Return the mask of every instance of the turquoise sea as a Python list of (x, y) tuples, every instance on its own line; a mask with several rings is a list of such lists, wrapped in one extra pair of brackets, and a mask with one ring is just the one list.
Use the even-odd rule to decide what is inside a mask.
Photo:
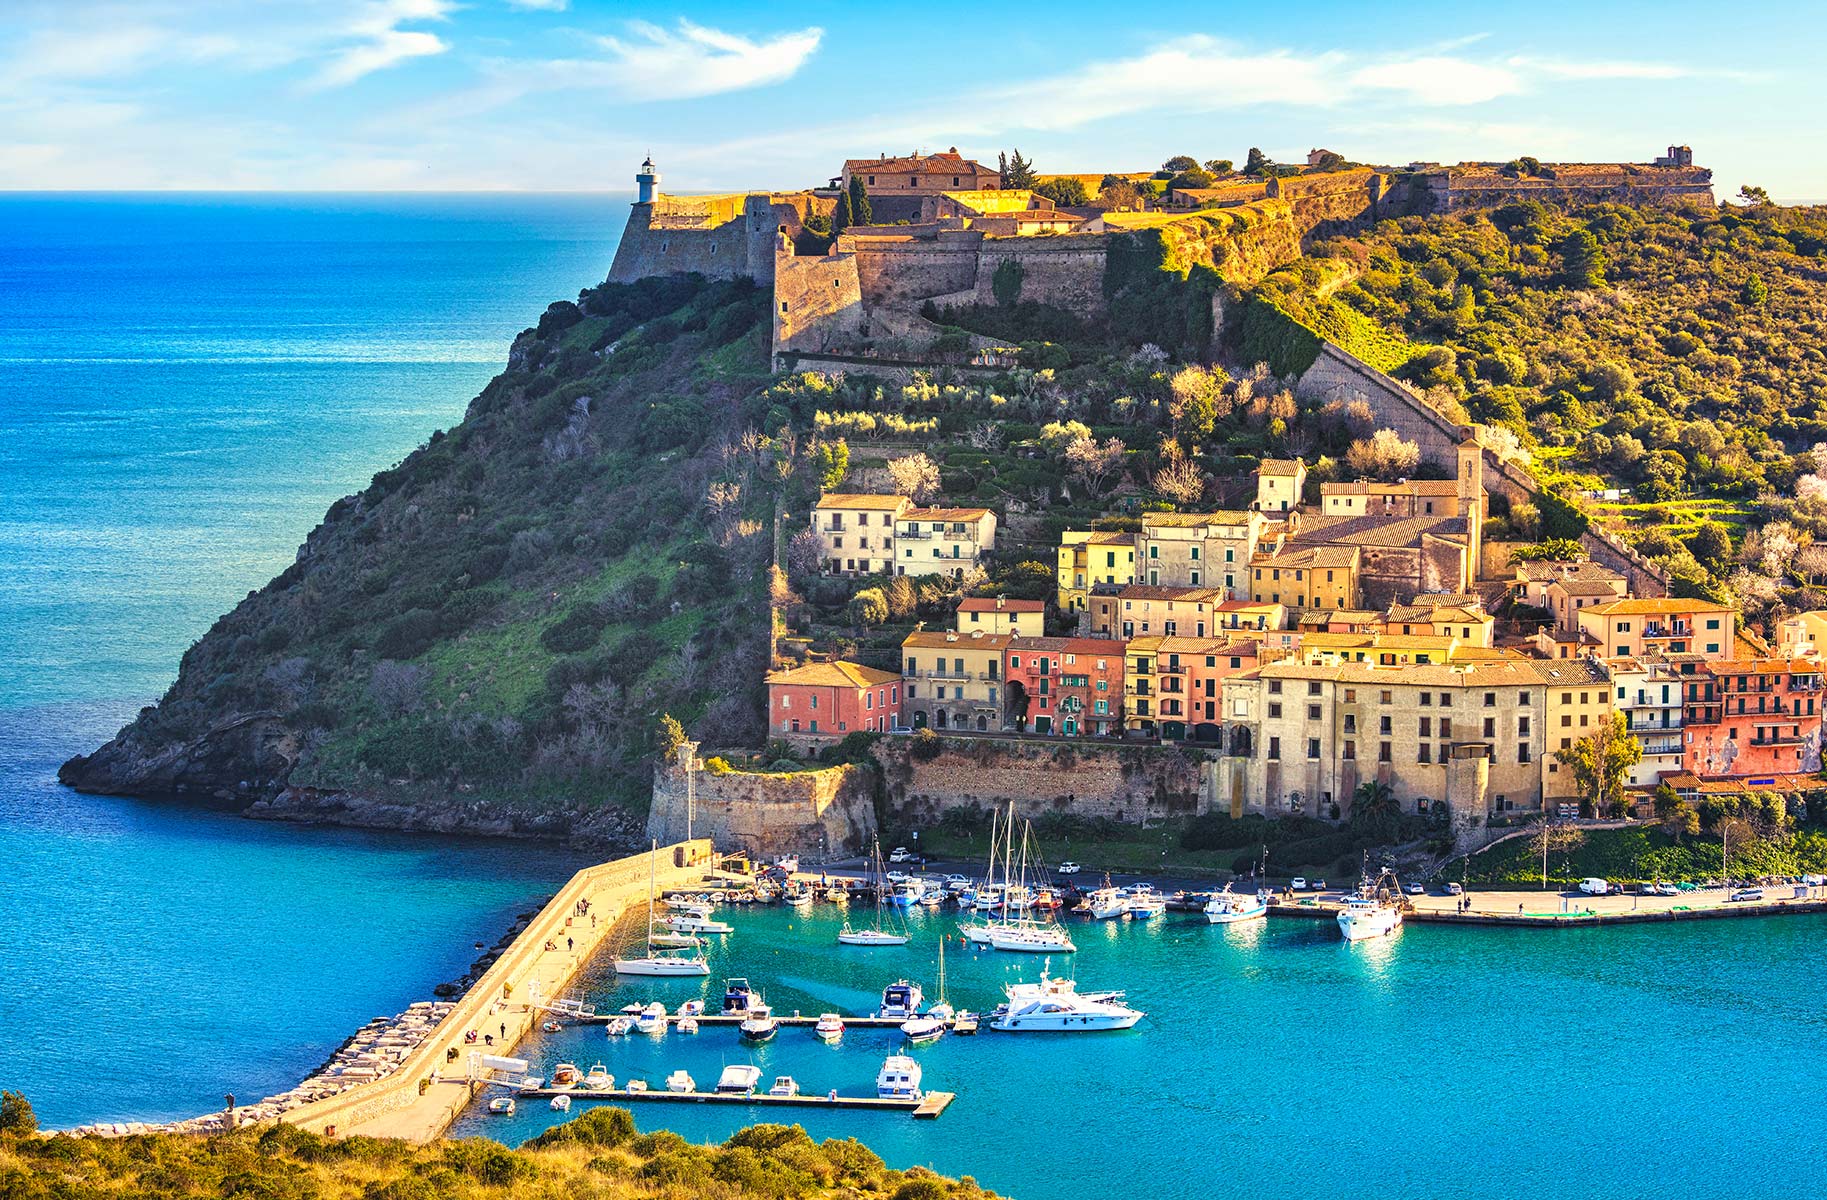
[[(798, 1121), (816, 1137), (857, 1136), (894, 1165), (926, 1164), (1017, 1197), (1126, 1197), (1144, 1200), (1317, 1196), (1450, 1197), (1817, 1196), (1827, 1192), (1821, 1048), (1827, 1017), (1819, 982), (1826, 918), (1780, 918), (1578, 931), (1470, 930), (1413, 925), (1382, 941), (1344, 946), (1333, 923), (1278, 919), (1244, 928), (1211, 926), (1199, 915), (1170, 914), (1147, 924), (1070, 922), (1079, 953), (1050, 962), (1089, 989), (1120, 988), (1148, 1015), (1133, 1031), (1075, 1035), (981, 1034), (914, 1049), (928, 1089), (955, 1091), (958, 1099), (934, 1122), (898, 1114), (640, 1102), (631, 1106), (641, 1129), (672, 1128), (693, 1139), (721, 1139), (751, 1121)], [(725, 976), (746, 975), (778, 1012), (871, 1012), (883, 986), (905, 975), (936, 997), (938, 939), (956, 929), (952, 916), (914, 915), (915, 943), (901, 949), (838, 946), (839, 913), (824, 904), (805, 917), (783, 907), (724, 910), (737, 931), (713, 946), (709, 981), (595, 980), (587, 992), (602, 1011), (658, 997), (671, 1008), (696, 995), (715, 1011)], [(752, 1050), (731, 1030), (616, 1038), (591, 1025), (547, 1036), (526, 1050), (541, 1075), (561, 1060), (662, 1086), (679, 1066), (708, 1089), (726, 1063), (754, 1062), (767, 1082), (790, 1073), (809, 1091), (869, 1095), (883, 1057), (904, 1045), (897, 1031), (850, 1030), (836, 1049), (795, 1028)], [(1007, 980), (1039, 975), (1038, 958), (963, 948), (953, 935), (945, 952), (948, 1000), (987, 1011)], [(516, 1142), (563, 1118), (530, 1100), (511, 1118), (471, 1109), (457, 1130)]]
[(0, 1012), (0, 1086), (25, 1090), (47, 1124), (189, 1115), (291, 1086), (362, 1022), (426, 996), (578, 865), (575, 857), (539, 847), (268, 825), (191, 807), (79, 796), (54, 784), (57, 764), (105, 739), (168, 685), (183, 649), (244, 594), (280, 571), (326, 508), (460, 414), (544, 306), (604, 277), (626, 208), (621, 196), (141, 196), (0, 194)]

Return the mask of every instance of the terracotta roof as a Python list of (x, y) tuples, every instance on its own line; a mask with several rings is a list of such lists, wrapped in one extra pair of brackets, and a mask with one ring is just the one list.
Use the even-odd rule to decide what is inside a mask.
[(966, 648), (982, 650), (1002, 650), (1013, 639), (1014, 635), (973, 632), (934, 631), (916, 631), (907, 635), (901, 644), (905, 648)]
[(1166, 528), (1189, 528), (1210, 525), (1246, 525), (1249, 520), (1249, 513), (1238, 510), (1219, 510), (1205, 513), (1147, 513), (1143, 515), (1143, 527), (1145, 532), (1149, 527)]
[(1064, 637), (1047, 637), (1041, 638), (1017, 637), (1012, 639), (1007, 648), (1011, 651), (1042, 649), (1078, 654), (1102, 655), (1121, 659), (1125, 651), (1125, 642), (1115, 639)]
[(1139, 584), (1123, 585), (1116, 594), (1119, 599), (1132, 600), (1155, 600), (1182, 601), (1192, 603), (1213, 603), (1215, 609), (1218, 598), (1227, 594), (1222, 588), (1178, 587)]
[(1538, 682), (1531, 668), (1538, 665), (1528, 660), (1503, 659), (1476, 663), (1442, 664), (1406, 664), (1385, 666), (1369, 663), (1306, 664), (1291, 660), (1265, 665), (1258, 671), (1263, 678), (1323, 679), (1380, 686), (1408, 686), (1476, 688), (1494, 686), (1531, 686)]
[(1569, 596), (1616, 595), (1618, 586), (1626, 582), (1620, 577), (1613, 580), (1555, 580), (1549, 583), (1549, 587), (1558, 588)]
[(1586, 685), (1608, 682), (1609, 677), (1602, 666), (1592, 659), (1581, 657), (1564, 659), (1531, 660), (1530, 665), (1544, 682), (1553, 685)]
[(1416, 546), (1426, 534), (1458, 541), (1467, 535), (1467, 518), (1439, 516), (1395, 517), (1368, 514), (1347, 516), (1327, 515), (1305, 517), (1289, 539), (1292, 544), (1327, 544), (1390, 548)]
[(1045, 601), (1005, 598), (1007, 597), (969, 597), (960, 602), (959, 611), (976, 612), (1045, 613)]
[(1358, 546), (1312, 545), (1289, 545), (1278, 554), (1258, 554), (1253, 560), (1253, 566), (1281, 569), (1350, 569), (1357, 565), (1360, 552)]
[(901, 680), (899, 673), (881, 670), (842, 660), (833, 662), (811, 663), (789, 670), (770, 672), (764, 681), (771, 685), (778, 684), (864, 688)]
[(976, 521), (989, 514), (991, 510), (984, 508), (913, 508), (900, 515), (900, 520), (953, 521)]
[(1374, 481), (1358, 481), (1323, 483), (1320, 488), (1322, 497), (1330, 495), (1401, 495), (1428, 496), (1458, 496), (1458, 484), (1457, 480), (1409, 480), (1404, 482), (1390, 483)]
[(1622, 580), (1624, 576), (1618, 572), (1599, 563), (1589, 561), (1545, 560), (1527, 560), (1513, 564), (1519, 581), (1544, 583), (1559, 579), (1597, 580), (1602, 579)]
[(1260, 461), (1258, 470), (1260, 474), (1293, 476), (1304, 470), (1304, 463), (1298, 459), (1288, 459), (1266, 458)]
[(1391, 605), (1386, 617), (1389, 622), (1446, 622), (1479, 623), (1495, 620), (1484, 612), (1455, 605), (1414, 604), (1410, 605)]
[(1062, 534), (1062, 546), (1087, 545), (1122, 545), (1133, 546), (1134, 533), (1114, 530), (1093, 530), (1091, 531), (1067, 531)]
[(822, 497), (815, 506), (819, 509), (843, 509), (894, 510), (910, 503), (907, 497), (898, 495), (856, 494), (830, 494)]
[(980, 173), (986, 172), (993, 173), (976, 160), (965, 159), (954, 150), (926, 155), (904, 156), (881, 156), (875, 159), (846, 159), (844, 165), (846, 171), (902, 172), (927, 170), (952, 171), (967, 167), (976, 169)]
[(1698, 599), (1652, 598), (1624, 598), (1588, 607), (1581, 611), (1588, 614), (1611, 615), (1679, 615), (1691, 612), (1731, 612), (1731, 606)]

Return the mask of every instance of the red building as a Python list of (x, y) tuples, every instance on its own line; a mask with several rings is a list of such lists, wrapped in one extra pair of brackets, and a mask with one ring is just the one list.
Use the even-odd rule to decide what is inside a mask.
[(1111, 736), (1121, 735), (1125, 652), (1122, 641), (1088, 638), (1014, 637), (1004, 651), (1005, 700), (1004, 723), (1009, 728), (1060, 737)]
[(840, 740), (849, 733), (860, 731), (884, 732), (901, 726), (902, 684), (900, 675), (843, 661), (808, 664), (792, 669), (768, 674), (769, 734), (801, 748), (814, 748)]
[(1771, 776), (1819, 770), (1821, 766), (1822, 696), (1822, 664), (1815, 658), (1708, 661), (1686, 680), (1683, 719), (1683, 769), (1701, 777), (1734, 776)]
[(1254, 638), (1202, 638), (1168, 637), (1146, 640), (1153, 648), (1157, 693), (1156, 708), (1162, 736), (1172, 739), (1217, 740), (1223, 720), (1221, 700), (1223, 681), (1233, 675), (1255, 670), (1263, 664), (1260, 642)]

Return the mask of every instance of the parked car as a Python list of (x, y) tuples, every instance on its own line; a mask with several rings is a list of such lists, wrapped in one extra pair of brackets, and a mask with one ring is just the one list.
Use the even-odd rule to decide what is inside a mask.
[(1652, 890), (1655, 895), (1669, 897), (1679, 896), (1682, 891), (1674, 884), (1664, 881), (1655, 883)]
[(885, 875), (885, 880), (891, 884), (896, 884), (908, 881), (911, 877), (908, 873), (900, 871), (888, 871)]
[(1317, 891), (1324, 891), (1327, 886), (1325, 879), (1316, 879), (1312, 885), (1313, 889)]
[(896, 847), (891, 852), (888, 858), (888, 862), (899, 863), (912, 862), (916, 857), (914, 853), (905, 847)]
[(1608, 881), (1602, 878), (1593, 877), (1582, 880), (1578, 886), (1578, 890), (1585, 894), (1599, 896), (1607, 895), (1612, 889)]
[(1760, 901), (1764, 899), (1764, 892), (1762, 888), (1756, 887), (1748, 887), (1735, 890), (1729, 896), (1729, 901)]
[(1460, 883), (1454, 882), (1450, 882), (1445, 885), (1444, 891), (1448, 895), (1456, 896), (1463, 895), (1464, 891), (1463, 887)]
[(955, 873), (944, 875), (943, 882), (948, 891), (956, 891), (968, 887), (971, 881), (967, 876)]
[(1421, 895), (1425, 894), (1425, 887), (1419, 883), (1409, 883), (1405, 888), (1406, 893), (1412, 895)]
[(1308, 886), (1308, 882), (1306, 878), (1296, 876), (1290, 882), (1290, 889), (1297, 891), (1307, 890)]
[(1060, 864), (1058, 868), (1057, 873), (1061, 875), (1077, 875), (1082, 869), (1079, 863), (1067, 861)]

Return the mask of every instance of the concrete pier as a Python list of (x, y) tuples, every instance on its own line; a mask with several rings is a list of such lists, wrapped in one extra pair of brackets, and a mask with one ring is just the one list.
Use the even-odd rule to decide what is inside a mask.
[[(464, 1078), (472, 1050), (506, 1056), (546, 1015), (530, 1003), (536, 996), (542, 1003), (563, 996), (624, 914), (647, 905), (650, 855), (643, 853), (577, 872), (428, 1036), (388, 1077), (288, 1111), (283, 1120), (310, 1130), (338, 1136), (357, 1134), (425, 1142), (440, 1136), (469, 1102), (477, 1087)], [(710, 841), (701, 839), (660, 848), (655, 880), (659, 891), (699, 882), (715, 860)], [(484, 1047), (484, 1035), (496, 1038), (493, 1047)]]
[(904, 1099), (807, 1093), (790, 1096), (778, 1096), (759, 1091), (751, 1093), (693, 1092), (680, 1093), (661, 1090), (628, 1091), (621, 1089), (592, 1090), (577, 1088), (528, 1088), (516, 1093), (523, 1098), (544, 1099), (566, 1094), (577, 1100), (650, 1101), (684, 1103), (713, 1103), (766, 1106), (788, 1106), (906, 1112), (918, 1118), (937, 1118), (956, 1097), (951, 1092), (929, 1092), (919, 1099)]

